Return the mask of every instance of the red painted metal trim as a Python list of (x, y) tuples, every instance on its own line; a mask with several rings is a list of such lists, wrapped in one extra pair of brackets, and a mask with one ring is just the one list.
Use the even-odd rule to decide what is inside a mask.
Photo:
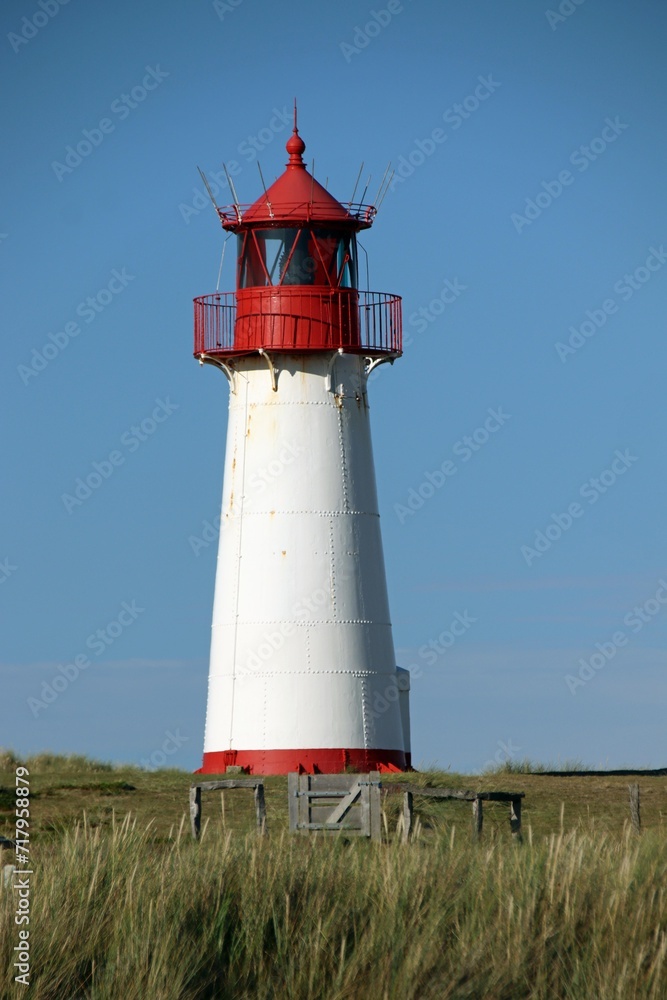
[[(268, 211), (260, 214), (249, 214), (254, 205), (244, 204), (217, 207), (217, 213), (225, 230), (235, 233), (239, 233), (258, 228), (282, 227), (286, 224), (291, 225), (322, 223), (333, 229), (360, 231), (371, 227), (377, 214), (377, 209), (373, 205), (357, 203), (348, 203), (344, 206), (346, 217), (333, 216), (329, 206), (316, 201), (281, 203), (279, 216), (274, 213), (272, 217)], [(259, 200), (266, 205), (266, 199), (263, 195)]]
[(299, 750), (295, 749), (255, 751), (249, 750), (233, 750), (204, 753), (203, 766), (194, 773), (201, 774), (223, 774), (228, 766), (241, 766), (248, 774), (277, 775), (297, 771), (301, 773), (338, 773), (348, 770), (363, 772), (374, 770), (382, 772), (401, 772), (411, 769), (410, 755), (398, 750), (378, 749), (355, 749), (327, 748)]

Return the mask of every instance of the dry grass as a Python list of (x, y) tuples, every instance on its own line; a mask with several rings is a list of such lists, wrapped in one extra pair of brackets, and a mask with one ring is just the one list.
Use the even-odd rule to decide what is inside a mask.
[[(147, 774), (134, 769), (72, 771), (55, 765), (31, 776), (36, 795), (32, 805), (34, 867), (31, 920), (32, 984), (28, 992), (12, 983), (12, 949), (16, 941), (11, 892), (0, 890), (0, 996), (9, 1000), (25, 994), (36, 1000), (197, 1000), (289, 998), (293, 1000), (555, 1000), (601, 1000), (662, 999), (667, 993), (667, 839), (661, 817), (666, 813), (667, 779), (640, 779), (649, 829), (637, 837), (626, 823), (625, 780), (597, 778), (554, 779), (540, 774), (473, 777), (428, 774), (410, 777), (422, 783), (526, 790), (526, 843), (511, 843), (505, 812), (486, 811), (484, 841), (477, 847), (470, 842), (468, 807), (416, 799), (423, 832), (418, 842), (405, 847), (394, 835), (399, 796), (389, 796), (384, 804), (390, 838), (381, 845), (336, 839), (290, 837), (286, 832), (285, 779), (267, 781), (268, 838), (259, 839), (252, 831), (252, 795), (226, 793), (224, 823), (218, 793), (204, 797), (205, 832), (201, 844), (192, 844), (183, 815), (191, 776), (178, 772)], [(2, 832), (9, 832), (9, 814), (4, 811)], [(14, 768), (0, 779), (7, 789)]]

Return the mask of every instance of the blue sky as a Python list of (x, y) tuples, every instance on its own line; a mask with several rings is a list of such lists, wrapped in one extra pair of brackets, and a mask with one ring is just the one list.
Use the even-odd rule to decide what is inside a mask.
[[(160, 749), (172, 733), (167, 763), (193, 769), (201, 759), (216, 548), (205, 528), (219, 512), (227, 400), (225, 380), (192, 360), (192, 297), (215, 290), (223, 234), (203, 196), (196, 164), (212, 175), (232, 161), (241, 202), (260, 194), (257, 152), (268, 184), (284, 168), (287, 113), (296, 94), (300, 128), (317, 174), (341, 200), (350, 197), (361, 160), (372, 199), (389, 159), (401, 172), (365, 239), (372, 288), (404, 296), (405, 356), (372, 380), (372, 423), (397, 662), (412, 669), (414, 760), (471, 772), (509, 755), (544, 760), (579, 758), (593, 766), (665, 765), (667, 594), (664, 316), (667, 284), (667, 138), (664, 127), (664, 46), (667, 12), (661, 0), (563, 0), (365, 3), (175, 2), (6, 1), (0, 14), (4, 198), (0, 222), (6, 349), (1, 379), (5, 413), (0, 601), (2, 617), (0, 743), (26, 753), (50, 748), (117, 760), (161, 762)], [(97, 467), (101, 485), (80, 503), (62, 500)], [(56, 675), (61, 689), (51, 704), (35, 705)], [(221, 288), (234, 287), (232, 252), (226, 256)], [(451, 643), (448, 629), (458, 614), (470, 625)]]

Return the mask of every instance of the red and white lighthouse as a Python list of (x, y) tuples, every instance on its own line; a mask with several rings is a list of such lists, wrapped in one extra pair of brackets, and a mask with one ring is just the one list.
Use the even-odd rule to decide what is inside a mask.
[(367, 380), (372, 369), (401, 355), (401, 299), (395, 295), (358, 290), (356, 233), (372, 226), (374, 206), (339, 202), (307, 171), (302, 158), (305, 146), (294, 123), (285, 171), (253, 205), (217, 208), (223, 229), (238, 236), (237, 290), (195, 298), (195, 358), (219, 368), (228, 377), (230, 396), (219, 549), (215, 589), (203, 773), (220, 773), (233, 764), (262, 775), (293, 771), (402, 770), (410, 766), (409, 673), (396, 666), (388, 603), (371, 441)]

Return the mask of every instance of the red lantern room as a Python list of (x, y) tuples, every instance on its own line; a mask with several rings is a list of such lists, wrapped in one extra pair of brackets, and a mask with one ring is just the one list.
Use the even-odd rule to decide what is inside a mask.
[(302, 158), (306, 147), (295, 126), (285, 148), (290, 156), (284, 172), (252, 206), (233, 205), (217, 209), (223, 228), (238, 237), (237, 287), (235, 293), (216, 293), (195, 299), (195, 356), (204, 361), (263, 351), (301, 353), (338, 350), (374, 356), (401, 354), (401, 299), (397, 296), (358, 290), (357, 244), (356, 233), (371, 226), (377, 210), (373, 206), (353, 203), (341, 204), (308, 172)]

